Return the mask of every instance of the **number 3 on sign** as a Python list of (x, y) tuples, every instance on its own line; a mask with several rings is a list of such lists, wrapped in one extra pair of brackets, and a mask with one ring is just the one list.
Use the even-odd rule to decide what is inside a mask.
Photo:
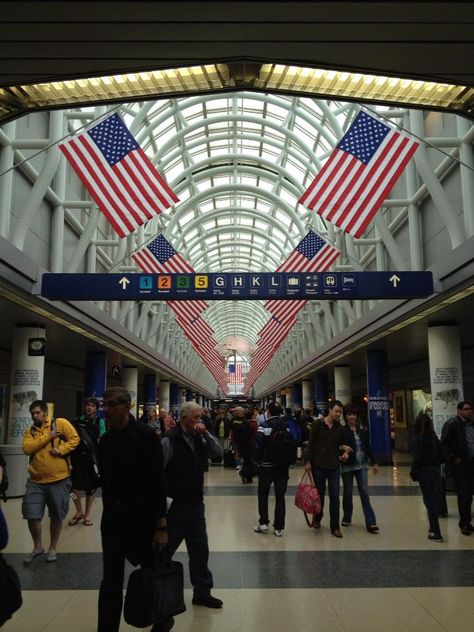
[(165, 290), (171, 289), (171, 277), (169, 276), (160, 275), (158, 278), (158, 289)]
[(208, 288), (208, 277), (205, 275), (196, 275), (195, 280), (195, 288), (198, 289), (204, 289)]

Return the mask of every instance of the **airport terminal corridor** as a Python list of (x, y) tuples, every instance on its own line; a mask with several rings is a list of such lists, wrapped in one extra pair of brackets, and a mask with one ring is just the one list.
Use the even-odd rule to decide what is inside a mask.
[[(210, 565), (215, 583), (214, 594), (225, 602), (222, 610), (216, 611), (192, 605), (186, 553), (182, 546), (176, 556), (185, 566), (185, 596), (187, 611), (176, 617), (175, 630), (180, 632), (283, 632), (292, 629), (302, 632), (351, 632), (362, 629), (368, 632), (471, 632), (474, 612), (472, 589), (474, 578), (474, 538), (463, 537), (458, 530), (455, 494), (448, 494), (449, 517), (440, 519), (445, 541), (441, 544), (427, 540), (425, 511), (417, 484), (409, 479), (408, 455), (395, 453), (394, 466), (381, 467), (377, 475), (369, 474), (369, 491), (380, 529), (377, 535), (366, 532), (358, 496), (354, 494), (354, 514), (352, 526), (343, 529), (343, 539), (332, 538), (326, 515), (319, 531), (307, 527), (302, 512), (293, 505), (295, 490), (304, 470), (299, 463), (291, 470), (286, 502), (287, 518), (284, 537), (255, 533), (253, 529), (257, 521), (256, 481), (244, 486), (235, 470), (212, 465), (206, 477), (205, 499), (210, 551)], [(19, 500), (9, 500), (4, 508), (11, 532), (8, 556), (19, 573), (24, 591), (24, 605), (3, 628), (7, 632), (88, 632), (96, 629), (98, 589), (102, 572), (100, 534), (101, 499), (97, 498), (93, 511), (93, 527), (64, 525), (56, 564), (47, 564), (43, 556), (25, 568), (21, 560), (31, 547), (30, 537), (21, 515)], [(122, 622), (121, 632), (135, 629)], [(270, 500), (270, 516), (274, 508)]]

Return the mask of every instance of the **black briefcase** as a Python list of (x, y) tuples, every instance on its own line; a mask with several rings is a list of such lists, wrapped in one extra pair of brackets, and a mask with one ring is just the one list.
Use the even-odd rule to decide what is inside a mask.
[(127, 623), (135, 627), (142, 628), (147, 627), (181, 613), (186, 610), (184, 599), (183, 565), (177, 561), (166, 560), (162, 554), (156, 552), (152, 566), (139, 568), (130, 574), (125, 597), (124, 610), (124, 618)]

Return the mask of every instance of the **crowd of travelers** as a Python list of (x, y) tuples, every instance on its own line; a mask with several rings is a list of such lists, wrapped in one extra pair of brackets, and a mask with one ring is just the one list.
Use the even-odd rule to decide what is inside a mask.
[[(187, 548), (194, 605), (221, 609), (223, 602), (212, 594), (213, 577), (209, 567), (209, 550), (203, 498), (204, 474), (211, 464), (222, 463), (227, 452), (233, 453), (235, 466), (244, 485), (257, 478), (258, 522), (253, 531), (261, 534), (270, 533), (269, 494), (273, 484), (275, 499), (272, 534), (283, 537), (286, 512), (285, 500), (290, 470), (299, 460), (319, 493), (320, 509), (309, 526), (321, 529), (327, 491), (329, 499), (329, 525), (332, 536), (343, 538), (342, 528), (352, 526), (354, 479), (357, 485), (367, 533), (380, 533), (368, 492), (368, 471), (379, 469), (372, 453), (368, 429), (363, 424), (356, 406), (332, 400), (325, 411), (284, 408), (271, 400), (264, 410), (239, 406), (205, 410), (193, 400), (182, 405), (178, 420), (168, 411), (149, 407), (137, 421), (130, 412), (132, 403), (129, 391), (117, 386), (105, 391), (101, 412), (99, 400), (91, 398), (85, 401), (84, 413), (71, 422), (63, 418), (50, 418), (46, 401), (38, 400), (29, 405), (33, 425), (24, 432), (22, 447), (29, 460), (29, 477), (21, 508), (33, 541), (33, 550), (22, 560), (28, 565), (43, 555), (49, 564), (58, 561), (57, 546), (71, 497), (76, 509), (68, 524), (90, 526), (94, 495), (101, 488), (103, 507), (101, 522), (103, 577), (99, 593), (98, 632), (118, 632), (121, 618), (125, 561), (144, 567), (150, 566), (156, 551), (165, 552), (169, 560), (183, 541)], [(474, 488), (474, 422), (471, 403), (463, 401), (457, 405), (457, 415), (445, 423), (440, 439), (435, 433), (431, 417), (423, 412), (415, 419), (410, 477), (419, 484), (428, 518), (428, 539), (443, 543), (439, 520), (440, 481), (446, 474), (453, 478), (457, 495), (460, 532), (468, 537), (474, 530), (471, 511)], [(50, 542), (47, 551), (43, 545), (42, 522), (47, 506), (50, 520)], [(7, 526), (0, 508), (0, 550), (5, 548), (8, 540)], [(168, 632), (175, 621), (170, 617), (153, 625), (152, 632)], [(7, 476), (4, 460), (0, 454), (0, 493)], [(342, 521), (340, 513), (340, 485), (342, 480)]]

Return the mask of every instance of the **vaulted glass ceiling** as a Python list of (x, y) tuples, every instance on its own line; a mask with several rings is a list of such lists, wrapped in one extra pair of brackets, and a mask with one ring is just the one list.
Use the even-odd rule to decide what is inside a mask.
[[(197, 272), (275, 271), (311, 227), (328, 238), (325, 223), (316, 215), (307, 211), (297, 202), (359, 109), (359, 105), (287, 96), (242, 92), (234, 92), (224, 96), (220, 94), (123, 105), (120, 109), (129, 128), (181, 200), (175, 207), (150, 222), (145, 229), (144, 242), (161, 232)], [(212, 302), (203, 315), (214, 330), (216, 339), (224, 350), (231, 344), (246, 353), (256, 346), (259, 331), (269, 316), (260, 301), (246, 302)], [(334, 241), (334, 233), (330, 232), (329, 239)], [(225, 347), (230, 338), (235, 339)]]

